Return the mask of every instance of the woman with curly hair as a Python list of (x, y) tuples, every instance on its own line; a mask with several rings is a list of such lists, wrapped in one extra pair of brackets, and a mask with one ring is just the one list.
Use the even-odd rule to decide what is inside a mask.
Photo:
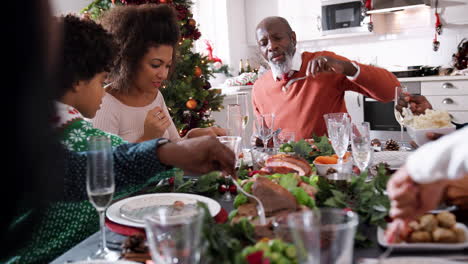
[[(167, 109), (163, 96), (159, 90), (169, 75), (174, 66), (176, 54), (176, 47), (180, 37), (179, 27), (174, 9), (167, 5), (147, 5), (119, 6), (106, 12), (101, 22), (104, 27), (113, 34), (120, 48), (114, 67), (111, 71), (109, 77), (111, 84), (106, 91), (101, 108), (97, 113), (93, 121), (94, 126), (108, 132), (116, 134), (130, 142), (139, 142), (160, 137), (168, 138), (172, 141), (177, 141), (181, 139)], [(187, 133), (187, 139), (203, 135), (210, 135), (217, 136), (226, 134), (223, 129), (213, 127), (193, 129)]]

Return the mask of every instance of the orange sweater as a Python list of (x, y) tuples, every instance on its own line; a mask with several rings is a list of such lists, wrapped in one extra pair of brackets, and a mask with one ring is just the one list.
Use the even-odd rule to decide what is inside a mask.
[[(252, 102), (256, 116), (262, 113), (276, 113), (274, 128), (281, 128), (285, 131), (295, 131), (296, 139), (309, 138), (314, 134), (320, 136), (326, 134), (327, 130), (323, 115), (327, 113), (342, 112), (347, 112), (344, 99), (345, 91), (355, 91), (377, 100), (387, 102), (393, 100), (395, 87), (400, 85), (396, 77), (385, 69), (362, 64), (358, 64), (360, 68), (360, 73), (356, 80), (350, 81), (345, 75), (332, 73), (319, 73), (315, 78), (311, 76), (293, 83), (286, 92), (281, 91), (286, 82), (273, 80), (271, 69), (254, 83), (252, 94)], [(332, 52), (323, 51), (312, 53), (302, 52), (302, 63), (300, 71), (295, 73), (291, 78), (296, 78), (304, 76), (309, 61), (318, 56), (330, 56), (342, 60), (349, 60)]]

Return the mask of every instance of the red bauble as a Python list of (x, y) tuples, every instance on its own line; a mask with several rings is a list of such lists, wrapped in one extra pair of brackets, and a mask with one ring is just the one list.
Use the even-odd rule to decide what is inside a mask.
[(233, 184), (229, 186), (229, 190), (231, 194), (237, 194), (237, 187)]
[(196, 77), (200, 77), (202, 74), (202, 70), (199, 66), (195, 66), (194, 70), (194, 74)]
[(174, 185), (174, 181), (175, 179), (176, 178), (173, 177), (169, 178), (168, 182), (170, 186)]
[(198, 105), (197, 101), (194, 99), (189, 99), (186, 103), (186, 107), (191, 110), (194, 110)]
[(220, 193), (226, 193), (224, 192), (228, 191), (228, 187), (226, 185), (222, 184), (223, 185), (219, 185), (218, 190)]

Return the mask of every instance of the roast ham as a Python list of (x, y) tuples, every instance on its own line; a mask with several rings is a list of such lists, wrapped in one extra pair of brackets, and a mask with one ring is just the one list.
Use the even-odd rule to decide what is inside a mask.
[(286, 154), (278, 154), (276, 155), (270, 156), (265, 162), (265, 167), (286, 167), (291, 169), (295, 171), (301, 176), (310, 176), (312, 172), (312, 170), (308, 162), (304, 159), (300, 157)]
[(289, 210), (296, 211), (298, 207), (298, 204), (295, 197), (286, 189), (280, 185), (275, 183), (264, 177), (258, 177), (252, 187), (252, 194), (259, 198), (263, 205), (265, 210), (265, 215), (269, 216), (279, 211), (284, 210)]
[(282, 174), (294, 173), (298, 173), (297, 171), (289, 167), (278, 167), (268, 166), (262, 168), (261, 171), (264, 172), (269, 175), (277, 173)]

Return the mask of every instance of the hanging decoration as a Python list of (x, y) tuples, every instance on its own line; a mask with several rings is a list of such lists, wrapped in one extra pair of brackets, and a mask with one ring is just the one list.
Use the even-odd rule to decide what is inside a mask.
[[(365, 7), (366, 11), (365, 13), (367, 16), (367, 11), (372, 10), (372, 0), (365, 0)], [(371, 32), (373, 31), (374, 27), (372, 20), (372, 15), (370, 14), (368, 14), (369, 16), (368, 31)]]
[(440, 42), (438, 40), (437, 35), (441, 35), (442, 31), (442, 24), (440, 20), (440, 15), (437, 10), (438, 10), (438, 0), (436, 0), (435, 3), (435, 21), (436, 19), (435, 26), (435, 36), (433, 40), (433, 49), (436, 53), (437, 52), (440, 46)]

